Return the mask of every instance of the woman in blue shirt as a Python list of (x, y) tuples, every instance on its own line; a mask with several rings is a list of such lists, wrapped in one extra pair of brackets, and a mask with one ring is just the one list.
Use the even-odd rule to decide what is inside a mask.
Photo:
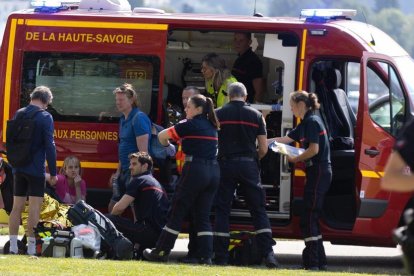
[(122, 113), (119, 124), (119, 150), (118, 148), (119, 164), (116, 172), (112, 177), (111, 182), (113, 184), (115, 180), (118, 186), (113, 189), (114, 193), (108, 207), (108, 211), (111, 212), (114, 205), (122, 197), (126, 190), (126, 185), (129, 181), (130, 177), (128, 154), (140, 151), (145, 152), (149, 152), (149, 142), (151, 135), (151, 122), (147, 115), (138, 109), (138, 100), (137, 95), (132, 85), (126, 83), (121, 86), (116, 88), (113, 92), (115, 96), (117, 110)]

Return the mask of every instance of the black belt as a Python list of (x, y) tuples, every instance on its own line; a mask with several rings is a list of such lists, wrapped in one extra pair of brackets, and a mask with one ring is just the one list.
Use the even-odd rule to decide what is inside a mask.
[(208, 164), (217, 164), (217, 160), (215, 159), (208, 159), (202, 158), (186, 155), (184, 160), (186, 161), (184, 162), (192, 162)]
[(251, 161), (249, 162), (253, 161), (256, 161), (256, 159), (252, 157), (247, 157), (241, 156), (239, 157), (221, 157), (220, 160), (223, 161)]
[(329, 166), (332, 164), (328, 161), (317, 161), (311, 160), (308, 160), (304, 161), (306, 169), (307, 168), (309, 168), (315, 165), (324, 165)]

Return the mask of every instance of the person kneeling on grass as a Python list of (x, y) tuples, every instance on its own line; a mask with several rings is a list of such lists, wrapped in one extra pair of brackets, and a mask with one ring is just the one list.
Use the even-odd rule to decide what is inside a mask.
[[(140, 258), (144, 249), (154, 247), (163, 227), (164, 227), (169, 206), (169, 202), (165, 191), (157, 180), (153, 177), (151, 172), (153, 165), (152, 159), (148, 153), (143, 152), (129, 154), (131, 178), (124, 195), (114, 206), (111, 212), (107, 217), (115, 224), (116, 228), (135, 244), (135, 248), (139, 247), (137, 257)], [(133, 203), (136, 216), (136, 221), (119, 216)]]

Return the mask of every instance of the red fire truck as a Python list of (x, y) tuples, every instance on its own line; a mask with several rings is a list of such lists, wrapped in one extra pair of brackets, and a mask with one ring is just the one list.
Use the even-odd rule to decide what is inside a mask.
[[(340, 123), (347, 133), (344, 138), (354, 140), (354, 148), (336, 148), (332, 151), (333, 181), (325, 202), (322, 223), (323, 238), (333, 243), (384, 246), (394, 246), (391, 235), (392, 229), (400, 224), (403, 210), (414, 205), (413, 193), (395, 193), (382, 190), (379, 183), (395, 139), (404, 123), (413, 117), (414, 77), (414, 62), (407, 52), (386, 34), (373, 26), (352, 20), (354, 10), (303, 10), (299, 18), (218, 15), (206, 14), (171, 14), (158, 9), (140, 8), (131, 9), (127, 1), (92, 0), (52, 1), (35, 1), (35, 8), (14, 13), (9, 16), (0, 53), (0, 103), (4, 109), (0, 116), (2, 141), (0, 148), (4, 148), (6, 122), (17, 109), (28, 104), (30, 91), (38, 85), (50, 86), (54, 95), (54, 100), (48, 111), (53, 115), (59, 167), (66, 155), (77, 155), (82, 161), (83, 175), (88, 185), (88, 202), (98, 208), (106, 208), (111, 193), (108, 180), (117, 167), (118, 114), (114, 102), (113, 89), (125, 82), (132, 83), (138, 91), (141, 107), (154, 121), (168, 126), (175, 109), (165, 107), (180, 103), (180, 89), (187, 85), (205, 86), (200, 71), (201, 58), (207, 53), (214, 52), (225, 58), (229, 69), (238, 55), (231, 49), (234, 32), (252, 32), (253, 49), (262, 61), (265, 83), (264, 104), (254, 105), (266, 115), (269, 137), (284, 134), (295, 126), (296, 120), (287, 104), (280, 110), (272, 111), (272, 103), (289, 103), (289, 92), (296, 90), (317, 91), (322, 84), (329, 85), (327, 90), (331, 93), (323, 105), (335, 102)], [(275, 237), (300, 238), (299, 215), (301, 210), (305, 175), (303, 167), (290, 165), (284, 157), (269, 152), (262, 162), (262, 178), (267, 196), (267, 209)], [(251, 229), (251, 219), (241, 192), (235, 200), (231, 216), (232, 228)]]

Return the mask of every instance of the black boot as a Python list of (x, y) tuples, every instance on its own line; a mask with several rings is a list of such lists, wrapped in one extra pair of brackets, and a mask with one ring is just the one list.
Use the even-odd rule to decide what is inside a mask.
[(153, 249), (146, 249), (143, 251), (143, 255), (146, 260), (153, 262), (168, 262), (168, 258), (170, 253), (170, 251), (158, 250), (160, 249), (155, 248)]
[(305, 248), (302, 253), (303, 267), (307, 270), (319, 270), (318, 246), (318, 242), (316, 241), (307, 241), (309, 242), (305, 242)]
[(277, 268), (279, 265), (275, 255), (273, 251), (270, 251), (265, 257), (265, 263), (266, 267), (271, 268)]
[(319, 270), (326, 271), (327, 269), (327, 260), (323, 244), (323, 240), (321, 239), (319, 240), (318, 241), (318, 254), (319, 262)]

